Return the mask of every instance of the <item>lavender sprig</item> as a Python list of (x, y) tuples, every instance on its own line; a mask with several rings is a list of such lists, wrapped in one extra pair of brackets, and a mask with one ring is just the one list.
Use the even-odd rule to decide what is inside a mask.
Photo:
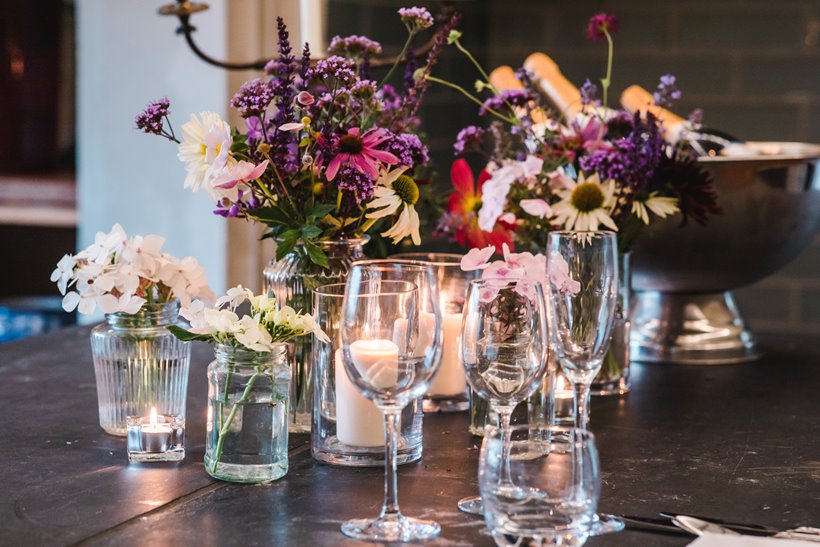
[[(135, 121), (136, 127), (146, 133), (161, 136), (179, 144), (179, 140), (175, 136), (172, 127), (168, 118), (170, 103), (168, 97), (149, 102), (143, 111), (135, 117)], [(166, 121), (168, 130), (164, 129)]]

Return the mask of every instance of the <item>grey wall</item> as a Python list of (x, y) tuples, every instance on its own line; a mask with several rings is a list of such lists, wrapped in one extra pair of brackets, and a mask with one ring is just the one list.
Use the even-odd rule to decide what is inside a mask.
[[(676, 73), (684, 95), (676, 110), (685, 113), (698, 106), (704, 109), (707, 123), (748, 140), (790, 140), (820, 143), (820, 0), (688, 0), (684, 2), (636, 0), (570, 2), (558, 0), (477, 0), (463, 3), (465, 41), (488, 68), (505, 63), (517, 68), (532, 51), (544, 51), (557, 61), (569, 79), (577, 83), (601, 77), (605, 68), (605, 47), (584, 39), (585, 24), (590, 15), (603, 10), (617, 14), (622, 24), (616, 38), (612, 96), (617, 97), (622, 89), (634, 83), (652, 89), (661, 73)], [(812, 246), (782, 271), (748, 288), (737, 291), (739, 304), (757, 331), (820, 333), (820, 237), (816, 237)], [(329, 34), (367, 34), (383, 42), (388, 53), (396, 51), (405, 34), (394, 13), (402, 3), (390, 0), (330, 0)], [(422, 111), (439, 172), (435, 184), (449, 193), (448, 169), (452, 158), (450, 148), (459, 128), (475, 121), (475, 108), (452, 91), (433, 88)], [(469, 87), (475, 76), (464, 59), (448, 51), (436, 73)], [(437, 2), (418, 3), (435, 9)]]

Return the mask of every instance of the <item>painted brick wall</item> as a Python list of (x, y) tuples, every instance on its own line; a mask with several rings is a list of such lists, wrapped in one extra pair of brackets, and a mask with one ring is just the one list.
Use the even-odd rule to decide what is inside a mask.
[[(748, 140), (788, 140), (820, 143), (820, 0), (688, 0), (684, 2), (637, 0), (570, 2), (558, 0), (477, 0), (463, 2), (465, 42), (487, 68), (506, 63), (516, 68), (530, 52), (543, 51), (555, 59), (569, 79), (577, 83), (602, 76), (605, 60), (604, 47), (584, 40), (585, 21), (596, 11), (609, 11), (618, 14), (623, 29), (617, 34), (612, 96), (617, 97), (622, 89), (634, 83), (652, 89), (661, 73), (674, 72), (685, 95), (676, 110), (685, 113), (696, 107), (704, 108), (707, 123)], [(781, 271), (754, 285), (737, 291), (738, 302), (755, 330), (762, 332), (800, 332), (820, 335), (820, 235), (802, 255)], [(383, 42), (387, 53), (398, 51), (405, 34), (394, 13), (402, 3), (391, 0), (330, 0), (329, 34), (368, 34)], [(454, 92), (433, 87), (422, 112), (439, 174), (435, 183), (448, 192), (447, 172), (452, 159), (450, 147), (459, 128), (475, 120), (475, 108)], [(468, 87), (476, 77), (464, 59), (448, 50), (436, 73)], [(436, 2), (412, 2), (435, 9)]]

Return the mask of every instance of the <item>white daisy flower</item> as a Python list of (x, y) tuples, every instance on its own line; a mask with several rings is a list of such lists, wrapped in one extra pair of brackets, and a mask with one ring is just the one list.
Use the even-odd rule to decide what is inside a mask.
[(663, 197), (657, 196), (657, 192), (653, 192), (648, 198), (642, 201), (636, 199), (632, 204), (632, 212), (646, 224), (650, 223), (647, 209), (659, 217), (664, 218), (679, 211), (677, 198), (671, 197)]
[(419, 245), (421, 241), (419, 231), (420, 223), (419, 216), (414, 207), (419, 198), (419, 190), (417, 185), (411, 177), (404, 174), (407, 169), (406, 165), (389, 171), (382, 170), (374, 191), (374, 199), (367, 205), (367, 209), (379, 209), (366, 214), (367, 218), (376, 219), (392, 215), (401, 210), (398, 218), (390, 229), (380, 234), (390, 238), (394, 244), (409, 236), (415, 245)]
[(200, 112), (201, 121), (192, 113), (190, 120), (182, 126), (183, 142), (179, 145), (178, 158), (185, 163), (185, 167), (188, 173), (183, 186), (196, 191), (203, 186), (210, 191), (212, 186), (210, 183), (227, 167), (232, 167), (236, 162), (231, 153), (232, 138), (230, 125), (217, 114), (212, 112)]
[(552, 210), (555, 215), (554, 223), (560, 225), (566, 230), (585, 231), (595, 231), (602, 225), (617, 232), (617, 226), (611, 217), (611, 212), (616, 203), (616, 199), (614, 196), (615, 182), (611, 180), (602, 184), (597, 174), (587, 177), (581, 172), (576, 181), (571, 181), (567, 188), (558, 192), (561, 201), (552, 206)]

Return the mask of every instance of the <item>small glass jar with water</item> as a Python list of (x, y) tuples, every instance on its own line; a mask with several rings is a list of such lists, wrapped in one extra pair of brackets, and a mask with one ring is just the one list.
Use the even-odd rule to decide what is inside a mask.
[(208, 405), (205, 461), (205, 470), (215, 478), (231, 482), (254, 483), (269, 482), (283, 477), (288, 471), (288, 415), (291, 372), (288, 362), (286, 343), (278, 345), (270, 352), (260, 352), (218, 343), (215, 347), (215, 360), (208, 366)]

